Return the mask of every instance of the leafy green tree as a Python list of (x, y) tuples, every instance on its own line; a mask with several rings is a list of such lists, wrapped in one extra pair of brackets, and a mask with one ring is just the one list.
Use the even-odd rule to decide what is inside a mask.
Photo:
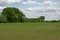
[(2, 14), (3, 15), (6, 17), (8, 23), (9, 22), (23, 22), (23, 18), (26, 16), (22, 13), (23, 12), (18, 9), (19, 8), (12, 7), (7, 7), (3, 9)]
[(45, 20), (45, 17), (43, 16), (40, 17), (42, 22), (46, 21)]
[(36, 19), (37, 18), (30, 18), (30, 22), (37, 22)]
[(26, 17), (25, 16), (22, 12), (23, 11), (21, 11), (17, 8), (13, 8), (15, 12), (15, 14), (17, 21), (22, 22), (24, 21), (22, 20)]
[(37, 18), (39, 22), (44, 22), (45, 18), (44, 16), (39, 16), (41, 17)]

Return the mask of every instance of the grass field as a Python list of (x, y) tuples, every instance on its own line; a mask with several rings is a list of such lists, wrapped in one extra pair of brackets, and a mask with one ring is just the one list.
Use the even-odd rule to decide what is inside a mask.
[(60, 23), (58, 22), (48, 22), (44, 23), (0, 23), (0, 40), (60, 40)]

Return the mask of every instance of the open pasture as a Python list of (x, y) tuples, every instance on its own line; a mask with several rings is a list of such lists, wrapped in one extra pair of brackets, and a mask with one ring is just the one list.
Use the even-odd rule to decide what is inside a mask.
[(0, 23), (0, 40), (60, 40), (60, 22), (44, 22), (42, 23)]

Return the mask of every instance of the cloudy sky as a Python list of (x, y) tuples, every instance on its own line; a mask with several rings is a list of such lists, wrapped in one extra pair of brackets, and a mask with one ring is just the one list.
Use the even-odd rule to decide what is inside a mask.
[(36, 18), (40, 16), (45, 16), (46, 18), (46, 20), (59, 20), (60, 18), (60, 0), (0, 0), (0, 12), (1, 12), (3, 8), (8, 7), (15, 7), (20, 9), (26, 16), (26, 17), (30, 18), (34, 17), (32, 18)]

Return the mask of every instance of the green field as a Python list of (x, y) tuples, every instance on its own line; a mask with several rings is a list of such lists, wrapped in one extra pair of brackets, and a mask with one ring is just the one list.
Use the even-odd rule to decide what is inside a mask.
[(60, 40), (60, 23), (58, 22), (47, 22), (43, 23), (0, 23), (0, 40)]

